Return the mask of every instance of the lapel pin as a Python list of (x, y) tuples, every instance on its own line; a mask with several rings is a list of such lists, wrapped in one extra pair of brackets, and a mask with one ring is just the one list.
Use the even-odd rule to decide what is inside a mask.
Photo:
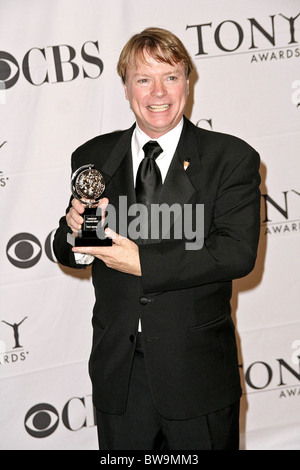
[(183, 166), (185, 172), (188, 168), (190, 164), (190, 159), (188, 158), (186, 158), (183, 163)]

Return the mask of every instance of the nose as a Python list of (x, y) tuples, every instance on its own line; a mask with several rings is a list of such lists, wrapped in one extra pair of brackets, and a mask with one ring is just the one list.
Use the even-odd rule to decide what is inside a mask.
[(151, 95), (157, 97), (162, 97), (166, 95), (167, 91), (165, 86), (161, 80), (155, 80), (151, 91)]

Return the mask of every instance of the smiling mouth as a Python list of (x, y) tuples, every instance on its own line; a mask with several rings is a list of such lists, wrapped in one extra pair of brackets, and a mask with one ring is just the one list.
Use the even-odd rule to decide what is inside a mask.
[(153, 112), (159, 112), (168, 110), (171, 106), (170, 104), (165, 104), (163, 105), (151, 105), (147, 106), (148, 109)]

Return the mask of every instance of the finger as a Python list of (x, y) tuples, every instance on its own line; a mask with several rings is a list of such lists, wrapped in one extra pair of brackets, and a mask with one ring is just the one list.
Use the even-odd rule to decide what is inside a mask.
[(102, 207), (101, 208), (103, 207), (106, 208), (109, 202), (108, 198), (102, 198), (98, 203), (98, 207)]
[(125, 241), (125, 237), (122, 236), (114, 231), (110, 228), (109, 227), (105, 229), (105, 233), (107, 237), (111, 238), (115, 244), (121, 244), (124, 239)]
[(77, 213), (82, 214), (84, 211), (86, 206), (80, 201), (78, 199), (74, 198), (72, 201), (72, 206)]
[(82, 217), (81, 217), (72, 207), (68, 213), (67, 212), (66, 218), (67, 224), (71, 229), (74, 232), (72, 233), (77, 233), (81, 228), (83, 221)]
[(71, 224), (77, 229), (80, 229), (83, 222), (83, 217), (73, 208), (71, 208), (69, 212), (70, 220)]
[(83, 218), (81, 214), (75, 209), (72, 207), (69, 212), (70, 214), (71, 219), (75, 222), (79, 224), (82, 224), (83, 220)]

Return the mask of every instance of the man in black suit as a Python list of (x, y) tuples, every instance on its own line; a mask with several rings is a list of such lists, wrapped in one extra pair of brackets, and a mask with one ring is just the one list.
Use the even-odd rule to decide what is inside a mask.
[[(179, 39), (170, 32), (157, 28), (150, 28), (130, 38), (119, 57), (118, 70), (124, 84), (125, 94), (136, 117), (136, 123), (128, 130), (115, 132), (97, 137), (79, 147), (72, 156), (72, 170), (92, 162), (105, 178), (106, 188), (99, 206), (104, 210), (108, 203), (116, 209), (117, 219), (121, 212), (120, 196), (126, 197), (128, 207), (136, 203), (178, 205), (181, 209), (192, 208), (193, 222), (197, 224), (197, 208), (204, 207), (203, 243), (199, 243), (196, 232), (195, 240), (175, 236), (171, 226), (167, 236), (161, 233), (159, 239), (138, 240), (107, 227), (106, 234), (114, 240), (112, 247), (71, 247), (67, 242), (67, 233), (78, 234), (82, 224), (83, 204), (76, 199), (72, 199), (55, 235), (54, 250), (59, 263), (76, 268), (83, 268), (91, 261), (96, 300), (93, 312), (93, 342), (89, 366), (97, 417), (98, 432), (100, 449), (134, 450), (168, 449), (179, 450), (238, 449), (239, 429), (239, 403), (241, 391), (234, 326), (230, 312), (232, 280), (246, 275), (254, 268), (259, 234), (259, 155), (247, 143), (235, 137), (197, 128), (184, 115), (189, 89), (189, 77), (192, 67), (190, 57)], [(143, 144), (150, 140), (157, 153), (154, 157), (147, 154)]]

